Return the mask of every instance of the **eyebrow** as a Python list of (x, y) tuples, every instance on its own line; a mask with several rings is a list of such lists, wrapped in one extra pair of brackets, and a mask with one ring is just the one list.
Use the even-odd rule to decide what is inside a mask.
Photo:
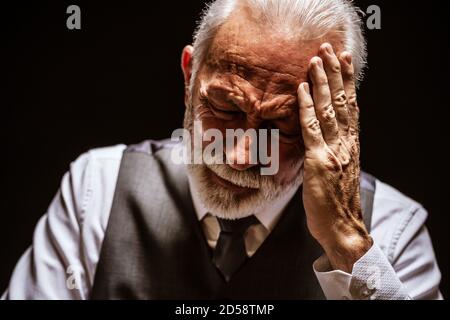
[(286, 119), (290, 117), (295, 115), (295, 108), (292, 104), (292, 108), (290, 105), (283, 105), (283, 106), (279, 108), (274, 111), (270, 110), (264, 110), (261, 112), (262, 116), (261, 118), (265, 120), (277, 120)]
[[(284, 104), (280, 104), (280, 106), (275, 108), (269, 106), (261, 110), (261, 119), (266, 120), (278, 120), (287, 118), (291, 116), (295, 115), (295, 98), (293, 102), (288, 101)], [(231, 99), (227, 99), (225, 102), (233, 105), (231, 106), (234, 110), (238, 110), (246, 112), (242, 107), (238, 101), (234, 101)], [(200, 99), (214, 102), (219, 100), (212, 96), (205, 96), (201, 94)], [(227, 93), (232, 92), (230, 89), (221, 87), (214, 90), (219, 90)]]

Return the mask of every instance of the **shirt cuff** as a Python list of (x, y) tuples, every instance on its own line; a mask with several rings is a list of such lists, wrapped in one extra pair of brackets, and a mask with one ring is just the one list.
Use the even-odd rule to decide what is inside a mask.
[(410, 299), (405, 292), (403, 286), (390, 263), (380, 248), (375, 243), (365, 255), (358, 260), (354, 265), (352, 274), (347, 273), (339, 270), (333, 270), (326, 255), (322, 256), (314, 262), (313, 267), (314, 271), (326, 298), (330, 300), (371, 300), (380, 299), (397, 300)]

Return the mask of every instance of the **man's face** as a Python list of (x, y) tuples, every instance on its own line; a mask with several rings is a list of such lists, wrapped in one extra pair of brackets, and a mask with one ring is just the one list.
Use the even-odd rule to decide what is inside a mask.
[[(203, 202), (219, 216), (237, 218), (252, 214), (254, 210), (274, 200), (290, 188), (297, 188), (301, 182), (301, 171), (303, 164), (304, 151), (298, 113), (297, 90), (299, 84), (308, 80), (308, 70), (310, 59), (316, 55), (321, 44), (326, 40), (338, 48), (343, 46), (329, 38), (306, 41), (290, 39), (282, 34), (265, 30), (256, 23), (251, 23), (244, 14), (237, 14), (221, 27), (212, 44), (207, 59), (200, 68), (192, 90), (192, 94), (185, 126), (191, 127), (194, 120), (202, 121), (203, 130), (219, 129), (225, 137), (225, 129), (279, 129), (279, 171), (273, 176), (261, 177), (259, 173), (260, 165), (251, 164), (248, 160), (245, 164), (226, 164), (213, 166), (199, 165), (190, 165), (191, 176), (197, 181)], [(234, 148), (225, 151), (224, 157), (233, 163), (239, 155), (245, 154), (247, 160), (251, 159), (251, 144), (259, 142), (248, 139), (245, 144), (236, 144)], [(256, 188), (241, 187), (246, 179), (258, 179), (260, 187)], [(270, 138), (268, 142), (271, 151)], [(203, 142), (205, 147), (209, 142)]]

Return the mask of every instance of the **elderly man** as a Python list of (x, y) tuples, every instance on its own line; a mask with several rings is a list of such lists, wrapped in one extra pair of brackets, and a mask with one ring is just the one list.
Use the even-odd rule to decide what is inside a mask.
[[(307, 299), (440, 299), (440, 274), (425, 223), (427, 214), (423, 207), (382, 182), (359, 170), (359, 133), (356, 85), (361, 80), (366, 54), (360, 19), (353, 4), (344, 0), (216, 0), (208, 7), (196, 32), (193, 46), (185, 47), (182, 54), (186, 108), (184, 129), (189, 133), (196, 134), (195, 122), (201, 122), (201, 134), (211, 129), (224, 134), (231, 129), (272, 129), (272, 138), (247, 136), (212, 157), (227, 159), (225, 163), (174, 163), (172, 155), (177, 148), (197, 149), (192, 143), (146, 142), (132, 146), (118, 146), (90, 151), (73, 163), (48, 211), (36, 228), (33, 245), (19, 261), (4, 297), (10, 299)], [(262, 163), (256, 154), (263, 140), (269, 140), (269, 151), (277, 154), (278, 170), (273, 175), (261, 175), (261, 169), (273, 163)], [(200, 150), (208, 148), (208, 139), (203, 139)]]

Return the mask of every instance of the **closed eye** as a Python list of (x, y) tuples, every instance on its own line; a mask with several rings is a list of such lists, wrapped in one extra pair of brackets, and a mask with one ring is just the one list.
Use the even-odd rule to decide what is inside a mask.
[(209, 100), (205, 97), (201, 97), (200, 99), (201, 103), (211, 109), (214, 113), (218, 114), (235, 115), (239, 115), (244, 113), (240, 110), (239, 110), (237, 106), (233, 107), (236, 109), (230, 109), (220, 108), (215, 105)]
[(287, 143), (297, 143), (300, 139), (300, 133), (294, 132), (288, 132), (284, 130), (281, 129), (272, 122), (268, 122), (266, 125), (266, 128), (270, 130), (273, 129), (278, 129), (279, 135), (281, 141)]

